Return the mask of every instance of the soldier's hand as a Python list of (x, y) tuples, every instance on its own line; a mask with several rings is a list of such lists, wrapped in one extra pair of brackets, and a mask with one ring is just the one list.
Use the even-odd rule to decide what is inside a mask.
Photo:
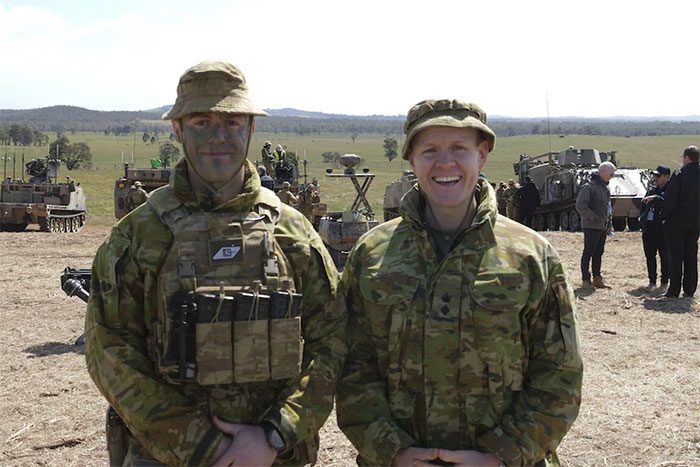
[(472, 450), (461, 450), (455, 451), (443, 449), (438, 449), (438, 457), (440, 460), (453, 465), (463, 467), (499, 467), (500, 462), (498, 458), (490, 454)]
[(438, 457), (438, 449), (434, 448), (420, 448), (412, 447), (399, 451), (392, 461), (392, 467), (426, 467), (434, 465), (430, 462)]
[(225, 434), (232, 436), (233, 440), (226, 450), (214, 463), (214, 467), (241, 466), (255, 465), (258, 466), (271, 466), (277, 455), (277, 451), (269, 444), (262, 428), (256, 425), (251, 425), (225, 422), (214, 416), (213, 422), (216, 427)]

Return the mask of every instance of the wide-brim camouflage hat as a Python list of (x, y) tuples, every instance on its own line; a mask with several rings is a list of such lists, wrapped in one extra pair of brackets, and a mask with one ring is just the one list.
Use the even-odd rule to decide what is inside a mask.
[(248, 89), (244, 75), (237, 67), (229, 63), (214, 61), (204, 61), (190, 68), (181, 76), (177, 89), (177, 98), (173, 107), (162, 116), (163, 120), (174, 120), (193, 113), (218, 112), (230, 114), (241, 114), (261, 116), (267, 116), (266, 112), (256, 107), (249, 98)]
[(410, 152), (412, 139), (421, 131), (429, 127), (444, 126), (458, 128), (475, 128), (483, 133), (488, 143), (489, 153), (495, 148), (496, 133), (486, 125), (487, 119), (486, 113), (477, 105), (454, 99), (441, 99), (439, 100), (424, 100), (415, 105), (409, 110), (404, 127), (406, 138), (402, 150), (402, 157), (407, 160)]

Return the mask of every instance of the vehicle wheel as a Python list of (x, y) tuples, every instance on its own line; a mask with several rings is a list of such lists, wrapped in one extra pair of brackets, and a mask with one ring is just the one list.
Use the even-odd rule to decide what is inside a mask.
[(570, 231), (569, 218), (569, 217), (568, 213), (564, 212), (563, 211), (560, 215), (560, 225), (562, 230), (565, 231)]
[(540, 214), (541, 215), (536, 215), (534, 218), (534, 229), (537, 231), (542, 231), (546, 230), (547, 225), (546, 224), (546, 219), (544, 215)]
[(580, 219), (578, 214), (575, 210), (571, 210), (569, 214), (569, 223), (570, 231), (579, 231), (581, 228), (580, 223)]
[(41, 217), (39, 218), (38, 219), (38, 223), (41, 231), (44, 232), (50, 232), (50, 225), (49, 218), (45, 217)]
[(617, 217), (619, 218), (613, 218), (612, 221), (612, 226), (615, 231), (624, 231), (626, 227), (627, 223), (627, 219), (625, 218), (621, 218)]
[(628, 217), (627, 220), (627, 224), (630, 231), (636, 231), (640, 230), (641, 226), (640, 222), (639, 222), (638, 218), (634, 217)]
[(558, 231), (559, 229), (559, 220), (558, 216), (554, 213), (549, 213), (547, 216), (547, 229), (551, 231)]

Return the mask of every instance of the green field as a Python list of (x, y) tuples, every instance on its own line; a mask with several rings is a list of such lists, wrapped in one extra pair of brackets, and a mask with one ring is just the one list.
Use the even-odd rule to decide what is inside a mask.
[[(251, 144), (250, 157), (256, 159), (265, 140), (270, 140), (275, 145), (280, 144), (297, 153), (302, 160), (306, 152), (309, 177), (317, 177), (321, 185), (322, 201), (328, 204), (330, 210), (341, 210), (349, 206), (356, 195), (349, 181), (340, 179), (326, 179), (321, 154), (326, 151), (358, 154), (364, 158), (364, 166), (376, 175), (368, 196), (376, 213), (381, 213), (384, 189), (388, 183), (400, 177), (402, 169), (409, 167), (399, 159), (389, 162), (385, 159), (382, 143), (384, 136), (375, 134), (360, 134), (353, 143), (349, 135), (321, 135), (301, 137), (289, 134), (263, 134), (256, 134)], [(513, 163), (517, 161), (519, 154), (537, 155), (549, 151), (550, 143), (552, 151), (558, 151), (570, 146), (581, 148), (595, 148), (602, 151), (616, 150), (618, 160), (621, 165), (650, 168), (662, 163), (676, 170), (680, 165), (680, 153), (684, 147), (691, 144), (700, 145), (700, 136), (617, 137), (603, 136), (568, 136), (561, 138), (557, 136), (536, 135), (498, 138), (494, 152), (490, 154), (485, 170), (488, 178), (494, 182), (514, 178)], [(89, 223), (109, 224), (113, 222), (113, 182), (123, 174), (121, 163), (123, 153), (125, 161), (130, 161), (133, 148), (136, 167), (149, 167), (149, 159), (157, 157), (158, 144), (144, 144), (140, 137), (107, 135), (91, 133), (67, 134), (71, 142), (84, 142), (90, 146), (93, 156), (93, 167), (89, 170), (82, 169), (68, 172), (65, 168), (59, 170), (59, 177), (71, 176), (84, 187), (88, 200)], [(16, 155), (16, 176), (20, 174), (22, 153), (26, 160), (46, 156), (46, 147), (26, 147), (0, 146), (0, 155), (9, 155), (6, 176), (12, 176), (12, 154)]]

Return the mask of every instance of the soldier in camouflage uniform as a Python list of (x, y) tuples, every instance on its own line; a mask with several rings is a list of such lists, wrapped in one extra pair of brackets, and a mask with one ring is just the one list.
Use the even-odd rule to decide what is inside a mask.
[(518, 219), (517, 213), (518, 203), (517, 192), (519, 188), (513, 179), (509, 179), (508, 186), (505, 190), (506, 209), (506, 213), (508, 218), (514, 220)]
[(339, 426), (358, 450), (359, 465), (428, 465), (432, 463), (481, 466), (558, 465), (556, 448), (576, 418), (580, 405), (582, 372), (572, 291), (557, 253), (545, 239), (515, 221), (498, 216), (494, 191), (485, 179), (477, 177), (495, 143), (495, 134), (486, 124), (486, 115), (475, 105), (456, 100), (428, 100), (415, 105), (408, 113), (403, 157), (410, 162), (419, 183), (402, 198), (401, 216), (367, 232), (351, 251), (340, 285), (349, 311), (348, 354), (338, 390), (337, 411)]
[(281, 201), (285, 204), (290, 206), (297, 203), (299, 198), (291, 192), (291, 185), (288, 181), (282, 182), (282, 187), (277, 193), (277, 195)]
[(271, 141), (266, 141), (261, 151), (261, 156), (262, 162), (265, 168), (268, 175), (275, 179), (275, 173), (274, 171), (277, 160), (275, 156), (271, 150)]
[(496, 190), (496, 194), (497, 206), (499, 214), (506, 216), (507, 212), (507, 201), (505, 193), (506, 191), (506, 184), (502, 181), (500, 181), (498, 187)]
[(126, 199), (126, 205), (127, 211), (131, 211), (137, 207), (145, 202), (148, 198), (148, 193), (144, 190), (141, 181), (136, 181), (131, 188), (128, 193)]
[(186, 157), (176, 166), (169, 185), (153, 192), (148, 202), (124, 217), (99, 249), (93, 263), (91, 293), (86, 316), (86, 357), (88, 370), (96, 385), (129, 428), (129, 445), (125, 464), (212, 465), (301, 465), (315, 461), (318, 444), (317, 433), (332, 409), (336, 382), (345, 353), (345, 313), (343, 307), (327, 307), (336, 297), (337, 270), (310, 223), (297, 211), (281, 203), (273, 193), (262, 189), (254, 165), (246, 159), (256, 115), (267, 115), (248, 101), (246, 80), (235, 66), (220, 62), (203, 62), (187, 70), (180, 80), (176, 105), (162, 118), (170, 120)]

